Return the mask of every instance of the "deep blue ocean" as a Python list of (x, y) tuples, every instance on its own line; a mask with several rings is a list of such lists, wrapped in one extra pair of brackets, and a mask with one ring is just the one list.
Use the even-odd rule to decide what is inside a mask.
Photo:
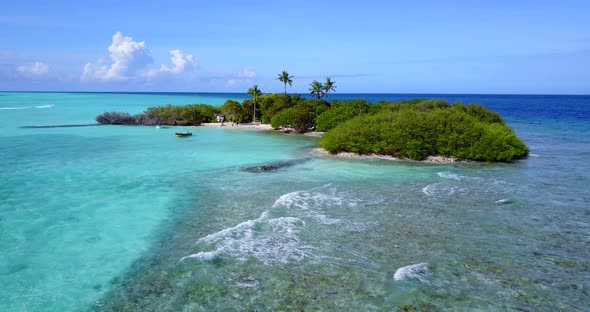
[[(330, 100), (361, 98), (370, 101), (433, 98), (481, 104), (498, 112), (530, 148), (530, 157), (511, 163), (458, 163), (441, 165), (381, 159), (351, 160), (315, 156), (311, 152), (318, 138), (224, 127), (191, 127), (193, 137), (181, 139), (174, 136), (175, 128), (105, 126), (70, 128), (22, 128), (28, 126), (94, 123), (94, 116), (105, 111), (140, 112), (155, 105), (203, 103), (220, 106), (228, 99), (243, 100), (246, 94), (200, 93), (92, 93), (0, 92), (0, 311), (383, 311), (394, 311), (410, 305), (422, 311), (590, 311), (590, 96), (536, 95), (357, 94), (330, 94)], [(253, 173), (242, 170), (252, 165), (293, 161), (294, 165), (275, 172)]]

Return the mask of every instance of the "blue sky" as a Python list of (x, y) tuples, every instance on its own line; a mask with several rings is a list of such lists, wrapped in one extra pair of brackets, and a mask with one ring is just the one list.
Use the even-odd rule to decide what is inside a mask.
[(140, 1), (93, 1), (91, 5), (78, 1), (12, 1), (3, 3), (0, 15), (0, 90), (67, 91), (150, 91), (245, 92), (252, 84), (258, 84), (264, 93), (282, 91), (284, 86), (275, 77), (284, 69), (294, 76), (291, 92), (306, 92), (311, 81), (330, 77), (336, 81), (338, 93), (486, 93), (535, 94), (590, 94), (590, 1), (371, 1), (256, 1), (169, 1), (155, 3)]

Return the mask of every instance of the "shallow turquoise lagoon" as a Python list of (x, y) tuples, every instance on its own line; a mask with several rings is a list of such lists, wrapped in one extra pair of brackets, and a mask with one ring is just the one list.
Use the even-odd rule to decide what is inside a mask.
[[(590, 179), (589, 98), (574, 98), (575, 115), (554, 108), (552, 102), (572, 106), (571, 98), (483, 97), (484, 103), (501, 113), (531, 148), (531, 158), (511, 164), (472, 164), (434, 165), (382, 160), (337, 160), (311, 156), (315, 138), (220, 128), (192, 128), (193, 137), (175, 138), (173, 128), (103, 126), (76, 128), (24, 129), (19, 126), (93, 123), (93, 116), (104, 111), (140, 112), (148, 106), (205, 102), (219, 105), (233, 95), (190, 94), (6, 93), (0, 95), (0, 311), (46, 311), (115, 310), (122, 311), (299, 310), (395, 310), (405, 305), (437, 311), (510, 310), (541, 311), (586, 310), (590, 302), (590, 208)], [(242, 170), (253, 165), (292, 161), (294, 165), (274, 172), (252, 173)], [(393, 277), (398, 268), (426, 262), (426, 269), (407, 273), (397, 280)], [(528, 102), (545, 107), (545, 114), (522, 111)]]

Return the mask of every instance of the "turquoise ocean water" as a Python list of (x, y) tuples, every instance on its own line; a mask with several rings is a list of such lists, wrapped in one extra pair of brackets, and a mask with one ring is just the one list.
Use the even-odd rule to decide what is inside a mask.
[[(0, 94), (0, 311), (104, 311), (319, 310), (390, 311), (408, 303), (422, 309), (450, 311), (589, 311), (590, 301), (590, 134), (590, 96), (568, 96), (344, 94), (334, 98), (364, 98), (371, 101), (424, 97), (481, 103), (499, 112), (531, 149), (531, 157), (511, 164), (462, 164), (438, 165), (382, 160), (342, 160), (311, 157), (308, 151), (315, 146), (316, 138), (222, 128), (192, 128), (192, 138), (175, 138), (173, 128), (105, 126), (68, 128), (20, 128), (26, 126), (94, 123), (94, 116), (105, 111), (139, 112), (153, 105), (200, 103), (220, 105), (228, 98), (245, 99), (239, 94), (4, 93)], [(256, 174), (242, 171), (248, 166), (294, 160), (296, 165), (274, 172)], [(395, 276), (397, 268), (426, 262), (426, 269)]]

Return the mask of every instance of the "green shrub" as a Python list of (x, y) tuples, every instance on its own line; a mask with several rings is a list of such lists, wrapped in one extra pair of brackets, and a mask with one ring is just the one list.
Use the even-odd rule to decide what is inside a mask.
[[(126, 124), (153, 125), (161, 124), (166, 125), (198, 125), (204, 122), (213, 122), (215, 119), (215, 115), (221, 111), (218, 108), (204, 104), (196, 104), (180, 106), (174, 106), (170, 104), (165, 106), (151, 107), (144, 112), (133, 116), (132, 118), (132, 122), (130, 122), (131, 118), (126, 120)], [(97, 121), (104, 123), (110, 123), (109, 119), (104, 117), (102, 113), (101, 115), (97, 116)]]
[(366, 114), (351, 119), (337, 126), (324, 135), (319, 141), (320, 146), (332, 153), (343, 152), (353, 152), (361, 154), (374, 153), (412, 159), (421, 160), (430, 155), (440, 155), (464, 159), (487, 161), (509, 161), (527, 156), (528, 148), (505, 124), (498, 114), (488, 110), (479, 105), (465, 105), (457, 103), (450, 107), (445, 101), (417, 100), (405, 101), (391, 104), (381, 103), (381, 107), (388, 107), (372, 115)]
[(330, 108), (319, 115), (316, 120), (316, 131), (327, 131), (346, 121), (362, 114), (366, 114), (369, 110), (369, 103), (363, 100), (354, 100), (345, 102), (337, 101), (333, 101)]
[(295, 129), (297, 132), (304, 133), (308, 131), (314, 127), (315, 116), (315, 112), (311, 106), (304, 104), (300, 104), (300, 105), (282, 110), (271, 119), (271, 126), (275, 129), (281, 128), (281, 127), (285, 128), (289, 127)]
[(248, 115), (243, 106), (239, 102), (232, 100), (227, 100), (220, 108), (221, 113), (224, 115), (227, 120), (231, 121), (235, 121), (244, 122), (247, 118)]
[(258, 100), (258, 107), (260, 108), (261, 120), (270, 120), (278, 113), (283, 110), (294, 106), (297, 102), (293, 102), (291, 96), (284, 94), (280, 94), (275, 93), (271, 94), (265, 94), (261, 96)]
[(96, 116), (96, 122), (103, 124), (126, 125), (130, 125), (135, 124), (135, 116), (131, 116), (130, 114), (123, 112), (106, 112)]
[(453, 103), (453, 109), (461, 110), (474, 117), (478, 120), (483, 122), (492, 123), (496, 123), (505, 124), (504, 120), (501, 117), (497, 112), (492, 111), (485, 108), (479, 104), (473, 104), (471, 103), (466, 106), (459, 102)]

